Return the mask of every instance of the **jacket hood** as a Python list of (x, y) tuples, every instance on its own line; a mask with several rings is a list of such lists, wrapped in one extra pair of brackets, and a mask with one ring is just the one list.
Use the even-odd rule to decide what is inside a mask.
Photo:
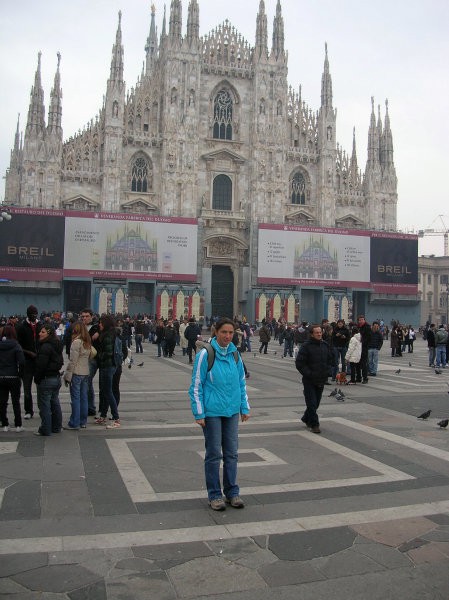
[(18, 343), (16, 340), (10, 339), (1, 339), (0, 342), (0, 351), (5, 351), (10, 350), (15, 347), (16, 347)]

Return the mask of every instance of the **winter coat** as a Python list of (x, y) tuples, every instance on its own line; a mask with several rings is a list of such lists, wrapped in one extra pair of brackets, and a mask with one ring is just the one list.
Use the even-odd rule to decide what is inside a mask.
[(198, 338), (201, 334), (201, 330), (199, 326), (195, 323), (189, 323), (185, 330), (184, 335), (184, 336), (188, 341), (191, 345), (194, 345)]
[(259, 330), (259, 334), (260, 342), (269, 342), (271, 338), (270, 330), (269, 329), (267, 325), (263, 325)]
[(70, 348), (69, 361), (65, 369), (66, 373), (70, 372), (76, 375), (89, 375), (89, 360), (90, 348), (86, 349), (83, 344), (81, 338), (77, 338), (72, 341)]
[(38, 352), (36, 359), (34, 379), (36, 384), (38, 384), (46, 377), (58, 377), (64, 362), (62, 355), (63, 350), (63, 346), (60, 340), (56, 337), (49, 337), (46, 339), (39, 345)]
[(114, 329), (109, 331), (103, 331), (98, 339), (99, 340), (98, 349), (97, 359), (99, 368), (106, 368), (115, 366), (114, 359), (114, 349), (115, 333)]
[(360, 333), (357, 333), (350, 339), (348, 348), (346, 353), (345, 360), (351, 363), (359, 363), (361, 359), (362, 353), (362, 342)]
[(381, 333), (378, 329), (378, 331), (372, 331), (371, 338), (369, 344), (369, 348), (373, 348), (379, 350), (382, 348), (383, 342), (383, 338)]
[(21, 347), (15, 339), (4, 339), (0, 341), (0, 378), (5, 377), (18, 377), (20, 374), (25, 363), (24, 353)]
[(340, 327), (335, 326), (332, 336), (333, 346), (337, 348), (343, 348), (347, 346), (349, 342), (350, 338), (350, 334), (348, 328), (344, 326), (339, 328)]
[(187, 327), (187, 323), (182, 322), (180, 325), (179, 329), (180, 343), (180, 347), (185, 350), (188, 346), (188, 342), (184, 334)]
[(327, 380), (332, 368), (334, 365), (334, 356), (328, 343), (321, 340), (311, 338), (301, 346), (296, 357), (295, 365), (297, 369), (303, 376), (303, 381), (307, 380), (317, 386), (323, 386)]
[(208, 417), (230, 417), (236, 414), (249, 414), (250, 410), (246, 389), (245, 374), (241, 357), (236, 364), (235, 356), (236, 346), (231, 342), (227, 348), (221, 348), (215, 338), (210, 342), (215, 352), (215, 358), (212, 368), (208, 372), (208, 354), (205, 348), (198, 351), (196, 355), (192, 375), (192, 380), (189, 390), (192, 412), (196, 421)]
[(17, 329), (17, 340), (21, 347), (24, 353), (26, 359), (34, 360), (36, 357), (39, 341), (39, 332), (42, 327), (41, 323), (36, 322), (35, 337), (34, 337), (32, 328), (30, 324), (26, 318), (19, 326)]

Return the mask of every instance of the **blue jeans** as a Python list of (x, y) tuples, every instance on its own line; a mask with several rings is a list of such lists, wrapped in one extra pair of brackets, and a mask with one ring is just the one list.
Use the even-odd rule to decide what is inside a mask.
[(143, 337), (141, 334), (137, 334), (135, 335), (136, 353), (143, 353), (142, 341)]
[(446, 366), (446, 346), (444, 345), (437, 345), (436, 350), (436, 366), (438, 367), (442, 366), (444, 369)]
[(303, 377), (304, 397), (305, 397), (306, 409), (301, 420), (311, 427), (319, 426), (319, 420), (317, 412), (319, 407), (324, 387), (315, 385), (310, 381), (304, 378)]
[(429, 354), (429, 366), (434, 366), (435, 364), (436, 348), (434, 347), (430, 347), (428, 348)]
[(79, 375), (73, 374), (70, 386), (71, 403), (72, 411), (68, 424), (69, 427), (79, 428), (82, 425), (86, 425), (88, 412), (88, 399), (89, 375)]
[(346, 371), (346, 365), (345, 358), (347, 350), (347, 346), (342, 347), (338, 347), (334, 346), (333, 348), (335, 363), (332, 369), (332, 379), (335, 379), (339, 369), (339, 363), (341, 358), (341, 366), (342, 364), (341, 370), (342, 372)]
[(369, 348), (368, 351), (368, 370), (370, 374), (377, 374), (378, 366), (378, 358), (379, 350), (376, 348)]
[(62, 415), (59, 397), (59, 390), (61, 386), (61, 379), (59, 375), (55, 377), (45, 377), (37, 386), (37, 401), (41, 420), (41, 424), (38, 430), (42, 435), (49, 436), (53, 433), (60, 433), (62, 426)]
[(93, 384), (93, 380), (96, 373), (98, 369), (98, 364), (95, 358), (94, 360), (89, 360), (89, 370), (88, 393), (88, 411), (94, 414), (96, 413), (95, 400), (95, 394)]
[(115, 421), (119, 419), (116, 400), (112, 388), (112, 384), (113, 376), (116, 370), (115, 365), (110, 367), (104, 367), (99, 369), (99, 373), (100, 413), (101, 417), (105, 418), (109, 407), (111, 410), (112, 417)]
[(239, 415), (238, 413), (230, 417), (206, 417), (203, 431), (205, 439), (205, 459), (204, 463), (206, 484), (209, 500), (222, 499), (222, 493), (219, 474), (221, 460), (223, 457), (223, 491), (226, 498), (231, 498), (239, 495), (239, 487), (236, 482), (238, 457), (238, 431)]
[(284, 339), (284, 351), (283, 356), (286, 357), (288, 353), (291, 358), (293, 355), (293, 339), (290, 340)]

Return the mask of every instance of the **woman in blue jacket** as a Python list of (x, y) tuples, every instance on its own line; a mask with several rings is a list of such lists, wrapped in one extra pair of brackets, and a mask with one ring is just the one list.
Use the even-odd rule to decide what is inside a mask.
[[(215, 336), (211, 342), (214, 359), (211, 367), (207, 349), (203, 348), (196, 355), (189, 392), (192, 410), (196, 422), (202, 427), (205, 439), (205, 476), (210, 508), (219, 511), (225, 510), (227, 504), (235, 508), (243, 508), (244, 504), (239, 495), (239, 487), (236, 482), (238, 457), (238, 427), (239, 417), (243, 423), (249, 418), (250, 407), (248, 402), (243, 364), (235, 346), (231, 341), (234, 334), (234, 322), (227, 318), (222, 318), (215, 324)], [(221, 459), (223, 459), (223, 483), (224, 501), (220, 480), (219, 471)]]

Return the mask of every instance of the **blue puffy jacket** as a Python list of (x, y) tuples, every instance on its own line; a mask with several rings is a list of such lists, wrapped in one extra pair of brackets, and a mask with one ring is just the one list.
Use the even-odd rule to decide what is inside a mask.
[(215, 338), (211, 342), (215, 352), (215, 361), (210, 371), (208, 371), (207, 351), (203, 348), (196, 354), (189, 393), (192, 411), (195, 420), (202, 419), (206, 417), (230, 417), (238, 413), (247, 415), (250, 411), (246, 390), (245, 374), (242, 361), (240, 357), (237, 364), (234, 355), (236, 348), (232, 342), (226, 349), (220, 347)]

